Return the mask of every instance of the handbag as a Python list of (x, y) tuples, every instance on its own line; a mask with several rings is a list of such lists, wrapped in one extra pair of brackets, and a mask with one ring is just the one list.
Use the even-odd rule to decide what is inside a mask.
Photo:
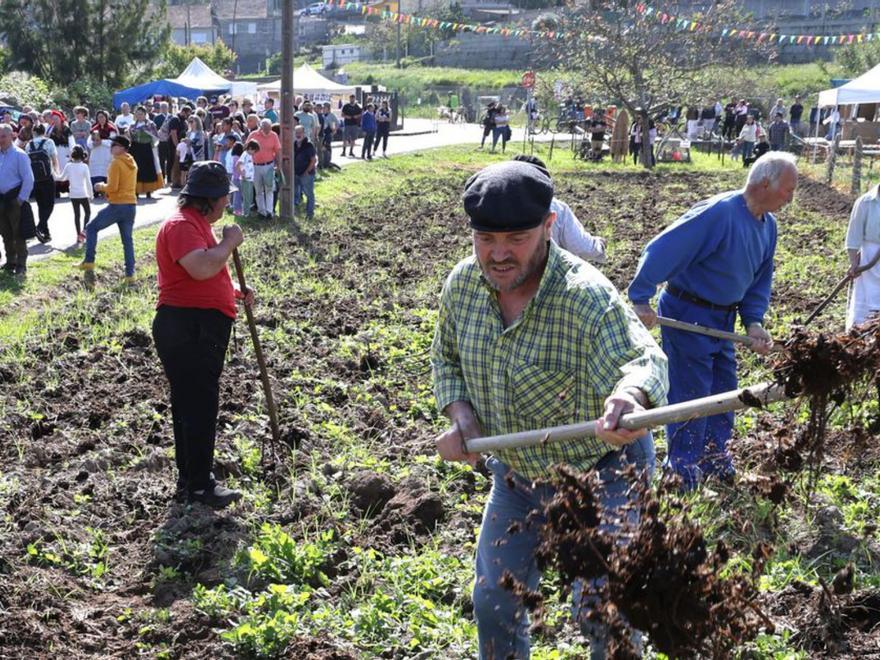
[(26, 201), (21, 204), (19, 228), (19, 235), (21, 239), (28, 240), (36, 237), (36, 226), (32, 208), (30, 202)]

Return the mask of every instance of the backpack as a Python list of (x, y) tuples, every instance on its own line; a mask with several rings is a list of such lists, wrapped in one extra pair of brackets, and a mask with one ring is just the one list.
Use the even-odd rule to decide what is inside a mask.
[(35, 142), (31, 141), (28, 145), (28, 153), (34, 178), (34, 181), (38, 183), (53, 180), (51, 161), (48, 153), (43, 148), (41, 142), (39, 147), (35, 147)]

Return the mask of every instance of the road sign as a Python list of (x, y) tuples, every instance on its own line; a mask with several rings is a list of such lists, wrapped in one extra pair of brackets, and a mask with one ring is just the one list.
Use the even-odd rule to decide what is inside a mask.
[(530, 89), (534, 87), (535, 83), (535, 73), (532, 71), (527, 71), (522, 75), (521, 84), (522, 88)]

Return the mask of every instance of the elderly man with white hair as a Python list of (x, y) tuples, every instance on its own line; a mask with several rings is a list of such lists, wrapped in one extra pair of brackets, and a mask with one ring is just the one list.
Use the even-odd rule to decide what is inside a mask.
[[(659, 297), (658, 309), (662, 316), (732, 332), (738, 315), (752, 340), (751, 350), (765, 355), (773, 343), (762, 323), (769, 304), (778, 227), (773, 214), (792, 200), (799, 179), (794, 156), (784, 152), (769, 152), (752, 166), (744, 189), (722, 193), (698, 203), (656, 237), (645, 248), (627, 293), (640, 319), (650, 329), (658, 318), (650, 304), (659, 284), (667, 283)], [(735, 351), (732, 342), (665, 327), (661, 331), (663, 348), (669, 360), (669, 404), (674, 404), (737, 388)], [(668, 456), (666, 466), (682, 477), (685, 488), (693, 488), (709, 475), (729, 481), (735, 473), (727, 445), (732, 433), (734, 415), (729, 413), (667, 426)]]
[(253, 155), (254, 167), (254, 189), (258, 215), (264, 218), (271, 219), (273, 214), (274, 200), (273, 195), (276, 170), (280, 169), (282, 149), (280, 139), (272, 129), (272, 122), (268, 119), (262, 119), (260, 123), (260, 129), (250, 133), (247, 138), (248, 142), (256, 142), (259, 146), (259, 150)]

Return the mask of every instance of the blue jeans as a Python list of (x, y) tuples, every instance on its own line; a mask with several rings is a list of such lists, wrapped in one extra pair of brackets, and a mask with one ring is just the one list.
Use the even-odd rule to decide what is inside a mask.
[(294, 180), (294, 202), (295, 206), (300, 206), (302, 196), (306, 196), (306, 218), (312, 218), (314, 213), (315, 203), (314, 187), (315, 175), (311, 174), (295, 175)]
[[(530, 654), (527, 614), (518, 598), (498, 584), (503, 574), (508, 570), (531, 590), (537, 589), (541, 575), (533, 554), (539, 544), (540, 529), (545, 520), (541, 513), (529, 515), (534, 511), (542, 512), (544, 503), (552, 498), (555, 489), (550, 485), (533, 486), (530, 480), (511, 471), (507, 465), (492, 456), (486, 463), (493, 474), (493, 486), (484, 511), (476, 555), (476, 571), (473, 601), (479, 641), (479, 657), (483, 660), (497, 660), (510, 657), (527, 660)], [(605, 487), (602, 504), (606, 512), (612, 512), (628, 501), (632, 483), (619, 473), (628, 462), (653, 474), (655, 458), (652, 435), (648, 435), (622, 450), (609, 452), (596, 466)], [(593, 660), (604, 660), (607, 631), (604, 624), (588, 621), (586, 615), (592, 600), (583, 596), (583, 588), (576, 583), (573, 592), (573, 613), (582, 630), (591, 640), (591, 653)], [(507, 531), (515, 522), (521, 530), (512, 534)]]
[[(737, 383), (735, 351), (732, 342), (684, 331), (661, 327), (662, 347), (668, 358), (669, 387), (668, 402), (673, 404), (736, 389)], [(735, 472), (727, 446), (732, 433), (735, 414), (731, 412), (668, 425), (666, 429), (668, 448), (667, 466), (683, 478), (685, 487), (694, 488), (706, 475), (728, 476)], [(737, 312), (712, 310), (680, 299), (664, 291), (659, 298), (658, 311), (663, 316), (727, 331), (733, 331)]]
[(745, 141), (745, 139), (742, 143), (742, 156), (743, 160), (751, 158), (755, 143), (750, 141)]
[(133, 276), (135, 269), (135, 256), (133, 242), (133, 231), (136, 209), (136, 204), (108, 204), (85, 226), (86, 237), (85, 262), (94, 264), (99, 231), (109, 227), (114, 224), (118, 225), (123, 246), (126, 276)]

